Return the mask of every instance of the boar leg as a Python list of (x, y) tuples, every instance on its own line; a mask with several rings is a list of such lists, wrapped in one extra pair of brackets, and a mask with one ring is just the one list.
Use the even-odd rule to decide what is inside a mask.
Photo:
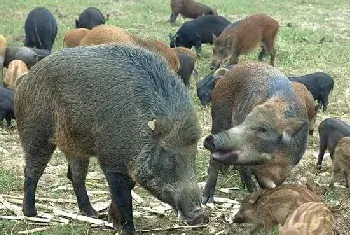
[(263, 60), (263, 58), (266, 54), (264, 47), (262, 47), (262, 49), (258, 56), (258, 60), (261, 61)]
[(329, 185), (329, 187), (333, 188), (334, 186), (335, 179), (336, 175), (340, 169), (337, 163), (335, 162), (333, 162), (333, 167), (332, 172), (331, 181)]
[(350, 176), (349, 172), (344, 171), (345, 178), (346, 188), (349, 188), (350, 184)]
[(324, 113), (327, 109), (328, 103), (328, 95), (323, 92), (323, 94), (321, 96), (321, 102), (323, 107), (323, 111)]
[(89, 200), (87, 193), (85, 182), (88, 170), (89, 162), (89, 158), (78, 156), (72, 156), (66, 153), (65, 154), (69, 164), (68, 169), (67, 177), (71, 180), (72, 184), (77, 200), (80, 212), (84, 215), (91, 217), (97, 217), (97, 212), (93, 208)]
[(246, 166), (242, 166), (241, 168), (240, 166), (240, 174), (241, 180), (242, 182), (249, 192), (252, 192), (257, 190), (256, 185), (252, 179), (252, 176), (250, 167)]
[(213, 198), (219, 172), (221, 164), (221, 163), (218, 162), (211, 158), (209, 163), (208, 172), (208, 176), (205, 187), (203, 191), (202, 202), (202, 204), (210, 203), (213, 202)]
[(236, 65), (234, 64), (238, 64), (239, 60), (238, 58), (239, 54), (238, 52), (234, 52), (231, 57), (229, 61), (229, 64)]
[(320, 151), (318, 155), (318, 160), (316, 168), (319, 170), (321, 169), (321, 167), (324, 155), (327, 148), (327, 138), (325, 137), (320, 133)]
[[(51, 144), (46, 140), (41, 139), (37, 139), (33, 140), (33, 136), (39, 135), (40, 134), (31, 132), (27, 134), (30, 136), (21, 136), (22, 142), (22, 146), (24, 146), (25, 156), (25, 161), (26, 163), (24, 171), (25, 180), (24, 181), (24, 191), (23, 208), (23, 212), (25, 216), (36, 216), (37, 212), (35, 206), (35, 193), (37, 186), (37, 184), (55, 149), (55, 145)], [(30, 140), (31, 144), (25, 143), (24, 140)]]
[(170, 22), (173, 23), (175, 22), (177, 17), (178, 17), (178, 13), (172, 13), (170, 17)]
[(195, 46), (196, 54), (198, 55), (201, 51), (201, 39), (200, 35), (196, 34), (195, 35)]
[[(116, 214), (120, 215), (120, 221), (122, 229), (125, 234), (133, 234), (132, 232), (136, 230), (133, 223), (133, 219), (132, 200), (131, 191), (135, 184), (127, 175), (109, 171), (106, 171), (106, 169), (103, 169), (105, 173), (109, 186), (112, 196), (112, 205), (120, 210)], [(114, 224), (113, 226), (115, 227), (119, 226)]]
[(11, 118), (7, 117), (5, 119), (7, 123), (7, 128), (10, 128), (11, 126)]
[(274, 40), (268, 40), (266, 41), (265, 41), (263, 45), (264, 49), (264, 51), (265, 51), (269, 54), (271, 58), (270, 59), (270, 65), (275, 66), (275, 62), (276, 50), (274, 47)]

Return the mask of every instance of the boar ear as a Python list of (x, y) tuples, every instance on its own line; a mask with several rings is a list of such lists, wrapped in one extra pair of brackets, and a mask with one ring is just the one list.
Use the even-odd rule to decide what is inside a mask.
[(289, 142), (291, 138), (292, 137), (299, 132), (299, 130), (303, 127), (308, 124), (308, 120), (304, 119), (296, 118), (288, 118), (285, 123), (286, 127), (283, 132), (283, 142)]
[(161, 138), (165, 136), (170, 132), (171, 128), (171, 124), (167, 120), (163, 119), (159, 118), (161, 119), (154, 119), (150, 121), (147, 123), (148, 127), (152, 130), (152, 133), (153, 135), (156, 139)]
[(216, 70), (213, 76), (214, 76), (215, 80), (217, 80), (225, 75), (229, 70), (225, 68), (221, 68), (217, 70)]
[(217, 39), (217, 36), (214, 34), (212, 34), (213, 40), (213, 42), (214, 44)]
[(225, 41), (225, 43), (226, 47), (231, 48), (232, 46), (233, 41), (233, 37), (228, 37)]

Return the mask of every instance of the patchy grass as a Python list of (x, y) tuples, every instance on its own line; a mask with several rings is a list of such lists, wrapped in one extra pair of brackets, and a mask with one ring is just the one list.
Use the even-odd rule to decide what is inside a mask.
[[(319, 113), (317, 124), (327, 117), (339, 117), (349, 123), (350, 75), (350, 29), (349, 25), (350, 13), (348, 0), (338, 0), (334, 1), (322, 0), (248, 0), (244, 1), (232, 0), (200, 0), (218, 9), (218, 13), (234, 21), (253, 13), (264, 12), (279, 21), (280, 27), (276, 42), (277, 50), (276, 67), (287, 75), (299, 75), (319, 71), (327, 72), (335, 79), (335, 87), (330, 97), (330, 103), (328, 113)], [(74, 27), (74, 20), (83, 9), (90, 6), (96, 6), (105, 14), (110, 13), (110, 19), (107, 23), (119, 26), (142, 37), (153, 37), (168, 43), (168, 34), (176, 31), (185, 20), (179, 16), (175, 25), (170, 25), (168, 21), (170, 14), (169, 0), (104, 0), (100, 1), (84, 0), (65, 1), (45, 0), (2, 0), (0, 11), (0, 31), (8, 40), (9, 45), (22, 45), (24, 32), (23, 26), (27, 13), (36, 6), (45, 6), (54, 14), (58, 22), (59, 27), (54, 49), (56, 51), (62, 49), (62, 41), (64, 33)], [(293, 171), (287, 181), (298, 183), (313, 182), (315, 189), (329, 206), (334, 209), (335, 217), (341, 234), (349, 234), (350, 221), (349, 216), (349, 191), (340, 187), (332, 189), (327, 188), (330, 179), (331, 161), (326, 156), (322, 171), (316, 171), (315, 166), (318, 149), (318, 138), (316, 133), (309, 141), (309, 147), (303, 159)], [(23, 154), (16, 131), (2, 130), (0, 134), (0, 193), (22, 196), (23, 174)], [(69, 181), (66, 177), (67, 163), (58, 150), (54, 155), (38, 185), (37, 197), (76, 199)], [(250, 225), (241, 225), (229, 224), (225, 218), (229, 213), (213, 209), (207, 209), (210, 214), (210, 223), (207, 228), (191, 231), (184, 230), (158, 233), (156, 234), (213, 234), (225, 230), (224, 234), (239, 234), (248, 229)], [(210, 131), (211, 126), (210, 107), (201, 107), (195, 93), (195, 85), (193, 80), (190, 89), (197, 110), (203, 133), (198, 148), (197, 172), (199, 181), (205, 181), (208, 161), (208, 153), (202, 146), (203, 140)], [(45, 231), (36, 234), (114, 234), (99, 228), (90, 228), (89, 224), (73, 222), (66, 225), (52, 225)], [(137, 228), (142, 229), (171, 226), (182, 223), (172, 212), (162, 217), (146, 214), (134, 217)], [(106, 182), (96, 162), (92, 160), (87, 182), (88, 191), (107, 190)], [(38, 226), (23, 221), (16, 222), (0, 220), (0, 234), (11, 234)], [(201, 79), (209, 72), (209, 64), (211, 53), (211, 46), (204, 45), (197, 67)], [(217, 188), (224, 187), (240, 187), (239, 175), (233, 169), (224, 175), (220, 175)], [(137, 187), (136, 192), (145, 200), (142, 204), (135, 203), (135, 210), (154, 203), (155, 199), (142, 189)], [(240, 200), (248, 193), (241, 189), (227, 195), (217, 191), (216, 195)], [(54, 205), (66, 210), (79, 211), (75, 202)], [(109, 201), (108, 194), (90, 194), (92, 201)], [(256, 61), (258, 50), (241, 57), (241, 61), (252, 60)], [(0, 210), (0, 215), (9, 215), (8, 211)], [(339, 183), (344, 185), (343, 178)]]

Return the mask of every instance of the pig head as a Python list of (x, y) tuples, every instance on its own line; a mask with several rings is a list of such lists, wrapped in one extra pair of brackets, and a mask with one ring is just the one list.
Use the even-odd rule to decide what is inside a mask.
[(308, 120), (296, 117), (287, 117), (286, 112), (288, 112), (288, 106), (287, 102), (278, 97), (274, 97), (261, 104), (254, 107), (241, 124), (227, 130), (221, 132), (215, 135), (210, 135), (204, 140), (204, 145), (212, 154), (212, 158), (222, 163), (230, 165), (237, 164), (247, 164), (251, 165), (262, 164), (271, 159), (279, 152), (283, 152), (293, 140), (293, 136), (298, 133), (303, 126), (308, 124)]

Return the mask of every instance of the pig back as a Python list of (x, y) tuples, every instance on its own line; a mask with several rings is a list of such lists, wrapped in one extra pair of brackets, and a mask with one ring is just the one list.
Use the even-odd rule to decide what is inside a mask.
[(126, 164), (131, 158), (135, 158), (145, 145), (150, 146), (156, 142), (150, 137), (151, 129), (148, 122), (159, 117), (167, 119), (176, 127), (176, 122), (185, 122), (184, 119), (195, 124), (197, 121), (193, 106), (188, 93), (177, 77), (170, 71), (163, 58), (138, 47), (122, 45), (112, 46), (104, 46), (68, 48), (43, 59), (31, 70), (19, 85), (16, 98), (18, 106), (16, 112), (21, 117), (20, 128), (28, 128), (30, 121), (23, 119), (34, 118), (40, 113), (47, 115), (50, 120), (54, 133), (55, 144), (61, 149), (87, 155), (93, 155), (97, 154), (107, 156), (118, 154), (118, 161)]

